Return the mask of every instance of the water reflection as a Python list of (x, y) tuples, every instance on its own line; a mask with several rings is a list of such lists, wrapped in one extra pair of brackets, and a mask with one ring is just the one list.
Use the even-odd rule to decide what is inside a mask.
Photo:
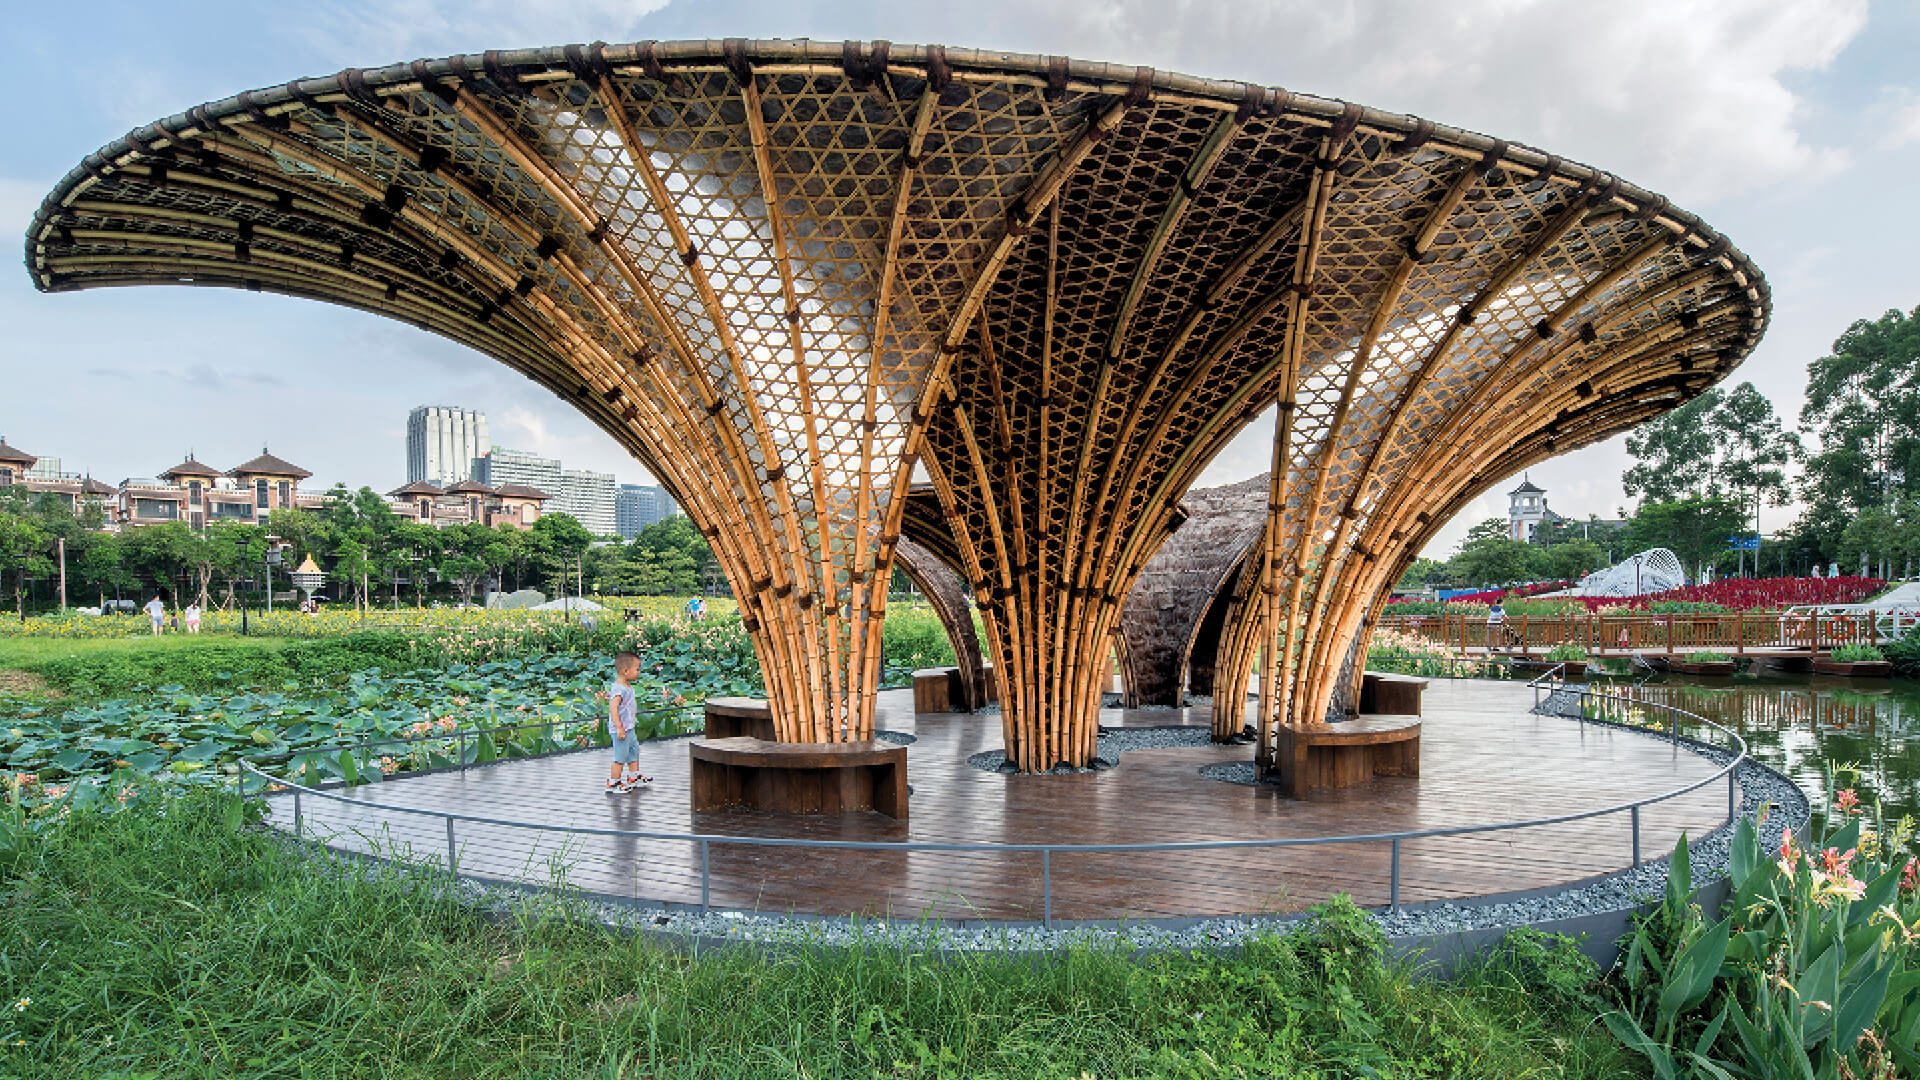
[(1753, 678), (1689, 678), (1677, 675), (1636, 687), (1618, 683), (1595, 689), (1690, 711), (1741, 733), (1757, 759), (1793, 778), (1813, 800), (1816, 825), (1824, 820), (1827, 776), (1833, 768), (1856, 766), (1862, 774), (1857, 787), (1863, 801), (1881, 800), (1889, 819), (1910, 814), (1920, 819), (1920, 682), (1901, 680), (1854, 680), (1764, 672)]

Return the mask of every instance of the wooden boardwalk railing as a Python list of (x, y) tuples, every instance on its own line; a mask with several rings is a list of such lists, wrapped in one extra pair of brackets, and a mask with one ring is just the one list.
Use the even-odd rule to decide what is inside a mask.
[(1544, 652), (1564, 644), (1576, 645), (1592, 655), (1713, 651), (1737, 655), (1754, 652), (1820, 654), (1847, 643), (1878, 644), (1891, 639), (1877, 613), (1810, 613), (1652, 614), (1639, 612), (1628, 614), (1513, 615), (1494, 625), (1481, 616), (1384, 614), (1377, 627), (1415, 634), (1459, 651)]

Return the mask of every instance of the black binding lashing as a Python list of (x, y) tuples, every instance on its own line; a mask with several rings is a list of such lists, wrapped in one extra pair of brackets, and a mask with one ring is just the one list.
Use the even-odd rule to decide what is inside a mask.
[(1356, 103), (1346, 103), (1343, 107), (1341, 116), (1330, 127), (1328, 137), (1337, 149), (1355, 131), (1364, 112), (1364, 107)]
[(1236, 122), (1243, 122), (1260, 113), (1265, 103), (1267, 93), (1263, 88), (1251, 83), (1244, 84), (1242, 101), (1236, 106), (1235, 115)]
[(1499, 167), (1508, 147), (1508, 142), (1496, 139), (1483, 153), (1478, 165), (1479, 171), (1484, 175), (1490, 173)]
[(1069, 59), (1064, 56), (1049, 56), (1048, 61), (1047, 87), (1044, 93), (1045, 101), (1060, 101), (1063, 97), (1067, 86), (1069, 63)]
[(504, 65), (501, 60), (501, 50), (491, 49), (482, 54), (483, 69), (488, 79), (503, 89), (511, 89), (517, 86), (517, 79)]
[(656, 51), (656, 41), (649, 40), (639, 43), (636, 47), (636, 57), (647, 77), (663, 84), (668, 81), (668, 74), (658, 58)]
[(435, 145), (428, 145), (421, 149), (418, 159), (418, 166), (424, 172), (430, 174), (437, 172), (448, 163), (450, 156), (449, 152), (442, 147)]
[(883, 80), (886, 76), (890, 60), (891, 41), (884, 39), (877, 39), (872, 42), (869, 50), (866, 68), (868, 79), (876, 81)]
[(544, 235), (535, 248), (536, 257), (543, 261), (551, 259), (561, 249), (561, 242), (556, 238), (550, 235)]
[(1130, 108), (1136, 107), (1150, 100), (1155, 70), (1148, 66), (1138, 66), (1130, 87), (1123, 97), (1123, 103)]
[(254, 121), (263, 125), (271, 125), (275, 119), (268, 112), (253, 99), (251, 92), (243, 91), (236, 96), (242, 110)]
[(1395, 147), (1395, 153), (1405, 154), (1420, 150), (1431, 138), (1434, 126), (1432, 122), (1423, 118), (1416, 118), (1414, 127)]
[(378, 105), (379, 99), (367, 82), (364, 70), (357, 68), (349, 68), (339, 73), (336, 80), (342, 91), (351, 99), (367, 105)]
[(943, 91), (952, 82), (952, 70), (947, 60), (944, 46), (935, 45), (927, 47), (927, 69), (929, 85), (932, 91), (937, 94)]
[(844, 78), (856, 89), (865, 89), (870, 83), (862, 42), (850, 39), (843, 41), (841, 61)]
[(1642, 222), (1649, 222), (1667, 210), (1670, 205), (1669, 201), (1665, 196), (1654, 195), (1630, 215), (1635, 220)]
[(745, 57), (746, 38), (727, 38), (723, 43), (723, 54), (726, 66), (740, 84), (744, 85), (752, 80), (752, 71), (750, 62)]

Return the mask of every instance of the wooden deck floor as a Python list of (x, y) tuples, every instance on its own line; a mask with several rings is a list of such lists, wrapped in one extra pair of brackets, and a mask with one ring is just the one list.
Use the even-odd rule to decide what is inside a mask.
[[(344, 849), (398, 851), (445, 862), (444, 821), (385, 808), (415, 807), (544, 824), (702, 834), (989, 843), (1093, 843), (1361, 834), (1535, 818), (1602, 806), (1674, 788), (1715, 771), (1704, 759), (1641, 735), (1528, 714), (1533, 692), (1512, 683), (1434, 680), (1426, 693), (1421, 778), (1379, 778), (1368, 785), (1294, 802), (1272, 790), (1208, 780), (1197, 773), (1204, 764), (1249, 758), (1251, 748), (1210, 746), (1127, 752), (1113, 771), (1067, 776), (1007, 776), (971, 769), (967, 756), (1002, 746), (998, 715), (913, 716), (910, 690), (882, 694), (879, 727), (917, 735), (909, 749), (910, 823), (869, 814), (829, 819), (782, 818), (745, 811), (694, 814), (689, 810), (687, 744), (679, 739), (642, 745), (643, 768), (656, 778), (652, 788), (614, 797), (602, 792), (608, 752), (592, 750), (352, 788), (352, 804), (304, 797), (304, 826)], [(823, 914), (882, 913), (903, 917), (1033, 919), (1041, 915), (1040, 856), (1030, 853), (869, 852), (711, 845), (712, 903), (730, 908)], [(1389, 846), (1378, 843), (1197, 853), (1081, 853), (1052, 857), (1055, 919), (1115, 919), (1293, 911), (1342, 891), (1368, 906), (1387, 902)], [(1629, 817), (1621, 814), (1556, 826), (1404, 842), (1401, 901), (1413, 903), (1548, 887), (1624, 869), (1631, 858)], [(577, 888), (620, 897), (686, 903), (701, 899), (698, 844), (565, 834), (460, 823), (456, 832), (461, 872), (487, 878), (547, 884), (557, 869)], [(1642, 811), (1642, 855), (1665, 856), (1683, 828), (1698, 837), (1724, 820), (1726, 785), (1716, 784)], [(1104, 712), (1107, 726), (1207, 725), (1206, 709)], [(290, 798), (271, 798), (277, 825), (291, 826)]]

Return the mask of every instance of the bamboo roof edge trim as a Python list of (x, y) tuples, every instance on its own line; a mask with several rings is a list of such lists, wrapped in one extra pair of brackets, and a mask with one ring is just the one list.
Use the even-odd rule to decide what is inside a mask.
[[(256, 120), (277, 107), (347, 96), (343, 84), (361, 86), (371, 93), (420, 87), (422, 79), (466, 78), (491, 68), (522, 80), (573, 76), (582, 63), (606, 69), (700, 70), (742, 61), (845, 71), (849, 45), (858, 47), (872, 72), (875, 52), (883, 56), (880, 69), (946, 67), (956, 73), (1047, 78), (1063, 60), (1069, 87), (1076, 80), (1095, 92), (1126, 94), (1143, 72), (1151, 73), (1151, 92), (1162, 91), (1228, 110), (1254, 108), (1335, 122), (1347, 117), (1358, 125), (1482, 154), (1496, 153), (1500, 161), (1582, 183), (1597, 182), (1617, 201), (1672, 222), (1687, 241), (1721, 251), (1745, 282), (1760, 314), (1762, 333), (1771, 313), (1771, 291), (1758, 267), (1722, 234), (1666, 198), (1597, 169), (1534, 148), (1465, 129), (1306, 93), (1135, 66), (1025, 53), (874, 42), (832, 42), (807, 39), (697, 39), (691, 40), (557, 46), (493, 51), (359, 69), (248, 91), (192, 108), (137, 128), (86, 157), (57, 183), (33, 214), (26, 235), (25, 261), (39, 290), (53, 291), (51, 279), (36, 266), (35, 247), (53, 228), (52, 220), (90, 179), (172, 142), (234, 119)], [(1748, 352), (1761, 335), (1756, 333), (1746, 344)]]

